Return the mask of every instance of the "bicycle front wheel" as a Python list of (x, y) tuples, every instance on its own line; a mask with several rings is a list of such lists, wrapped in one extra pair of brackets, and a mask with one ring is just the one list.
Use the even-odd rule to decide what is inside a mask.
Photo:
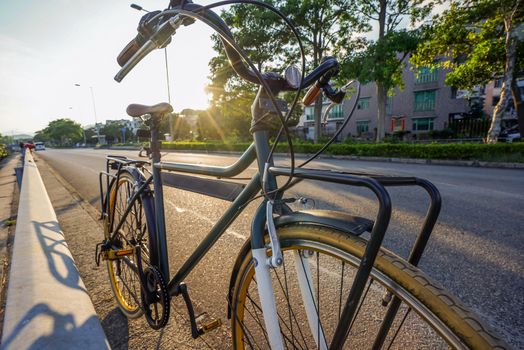
[[(496, 336), (471, 312), (442, 288), (425, 276), (423, 272), (387, 250), (382, 249), (378, 255), (357, 310), (356, 316), (349, 326), (347, 339), (344, 348), (361, 349), (420, 349), (471, 348), (476, 349), (507, 348), (506, 344)], [(292, 225), (278, 229), (278, 233), (284, 257), (284, 266), (271, 270), (282, 340), (286, 349), (327, 349), (331, 343), (354, 278), (367, 244), (364, 239), (328, 228), (310, 225)], [(242, 258), (241, 267), (236, 277), (231, 300), (233, 341), (235, 349), (269, 349), (269, 343), (259, 300), (253, 260), (250, 252)], [(384, 329), (383, 321), (388, 309), (398, 303), (398, 308), (387, 332), (378, 330)], [(385, 334), (383, 341), (378, 340), (380, 334)]]
[[(129, 251), (133, 250), (133, 253), (125, 255), (118, 259), (114, 260), (107, 260), (107, 268), (110, 282), (113, 293), (119, 307), (123, 314), (129, 318), (139, 318), (143, 313), (141, 306), (141, 288), (140, 279), (138, 274), (137, 259), (134, 249), (137, 245), (140, 246), (143, 263), (146, 264), (149, 260), (149, 253), (147, 223), (143, 206), (139, 196), (132, 202), (131, 209), (120, 229), (114, 237), (113, 242), (114, 246), (113, 249), (118, 249), (122, 251)], [(113, 222), (112, 229), (114, 230), (122, 219), (127, 208), (129, 201), (133, 194), (135, 181), (134, 177), (129, 173), (125, 171), (120, 174), (118, 182), (115, 182), (111, 189), (109, 196), (109, 218), (113, 217)]]

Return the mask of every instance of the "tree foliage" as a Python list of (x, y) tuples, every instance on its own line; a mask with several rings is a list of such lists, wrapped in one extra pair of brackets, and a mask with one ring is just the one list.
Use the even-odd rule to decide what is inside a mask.
[[(184, 118), (177, 114), (173, 114), (171, 115), (173, 126), (174, 132), (173, 136), (174, 140), (187, 140), (191, 138), (192, 136), (191, 130), (191, 126), (188, 123)], [(169, 127), (169, 123), (166, 118), (165, 122), (167, 122), (166, 128), (167, 127), (168, 128)]]
[(5, 144), (3, 145), (12, 144), (14, 142), (13, 138), (10, 136), (0, 134), (0, 144)]
[[(386, 98), (388, 92), (392, 92), (392, 88), (396, 86), (403, 86), (402, 73), (406, 63), (405, 58), (416, 48), (419, 38), (419, 31), (415, 29), (406, 30), (407, 21), (413, 29), (422, 20), (428, 16), (436, 2), (423, 0), (355, 0), (350, 11), (357, 22), (361, 23), (360, 27), (350, 27), (343, 23), (343, 29), (346, 35), (339, 48), (340, 54), (344, 56), (343, 72), (345, 77), (358, 79), (362, 83), (375, 82), (377, 87), (377, 141), (382, 141), (385, 135)], [(374, 40), (367, 38), (374, 24), (378, 29), (378, 37)]]
[[(362, 29), (363, 25), (355, 19), (351, 12), (352, 6), (352, 2), (341, 0), (290, 0), (283, 3), (282, 9), (284, 13), (288, 14), (294, 24), (297, 28), (304, 45), (305, 52), (307, 60), (307, 69), (311, 70), (320, 64), (323, 57), (334, 53), (334, 49), (339, 46), (344, 41), (347, 28), (357, 28)], [(321, 136), (321, 123), (322, 97), (320, 96), (315, 100), (314, 115), (315, 124), (314, 137), (315, 143), (319, 142)], [(295, 57), (298, 57), (297, 53), (295, 48)]]
[[(284, 57), (281, 49), (287, 42), (289, 37), (278, 18), (275, 14), (263, 8), (250, 5), (236, 5), (221, 13), (222, 18), (230, 28), (236, 42), (247, 54), (259, 71), (265, 71), (278, 68)], [(208, 87), (208, 91), (212, 94), (212, 101), (215, 106), (225, 105), (232, 100), (255, 94), (257, 86), (246, 82), (235, 73), (229, 62), (219, 36), (216, 33), (213, 37), (213, 47), (217, 54), (209, 63), (211, 74), (210, 78), (211, 82)], [(268, 1), (273, 4), (276, 1)]]
[(71, 145), (83, 139), (83, 131), (81, 126), (77, 123), (70, 119), (65, 118), (61, 118), (50, 122), (46, 128), (42, 130), (36, 132), (34, 139), (36, 141), (41, 141), (50, 142), (57, 145), (62, 146)]
[[(204, 114), (200, 114), (199, 120), (200, 138), (219, 138), (234, 137), (247, 138), (249, 134), (251, 104), (255, 97), (258, 86), (246, 82), (235, 73), (230, 64), (226, 55), (221, 41), (218, 35), (213, 35), (214, 49), (217, 53), (216, 57), (212, 58), (209, 64), (211, 72), (210, 82), (206, 90), (213, 96), (211, 101), (212, 107)], [(256, 6), (236, 5), (222, 12), (221, 16), (230, 27), (236, 42), (246, 53), (260, 72), (278, 69), (285, 58), (280, 48), (286, 44), (288, 37), (276, 15), (268, 10)]]
[[(132, 130), (125, 125), (127, 124), (123, 121), (107, 121), (106, 124), (101, 127), (99, 131), (100, 135), (105, 135), (108, 142), (114, 142), (118, 140), (123, 143), (124, 137), (126, 141), (130, 141), (134, 136)], [(125, 128), (125, 134), (121, 131)]]
[[(504, 72), (506, 57), (504, 45), (505, 37), (505, 32), (501, 8), (504, 1), (468, 1), (452, 2), (450, 8), (442, 13), (434, 17), (431, 24), (427, 26), (421, 43), (411, 61), (418, 66), (430, 66), (451, 69), (446, 78), (446, 84), (462, 89), (471, 89), (479, 85), (484, 85), (493, 78), (495, 74)], [(521, 70), (524, 51), (520, 51), (519, 66)], [(521, 44), (520, 50), (524, 49)]]
[[(368, 42), (365, 50), (352, 52), (347, 55), (342, 66), (343, 76), (345, 77), (358, 79), (361, 83), (379, 82), (388, 91), (396, 87), (403, 87), (404, 83), (402, 76), (403, 71), (405, 67), (405, 60), (408, 55), (416, 49), (419, 42), (419, 31), (414, 31), (401, 30), (392, 32), (386, 34), (381, 40)], [(376, 64), (379, 60), (382, 64)]]
[[(222, 17), (230, 27), (237, 43), (247, 53), (254, 64), (261, 72), (274, 71), (281, 73), (286, 65), (292, 62), (299, 62), (298, 46), (290, 30), (285, 26), (284, 22), (269, 10), (253, 6), (237, 5), (223, 12)], [(341, 38), (339, 21), (350, 18), (348, 14), (349, 2), (342, 0), (273, 0), (269, 2), (288, 15), (300, 34), (305, 48), (309, 70), (318, 65), (322, 57), (330, 53)], [(223, 128), (223, 134), (237, 136), (245, 140), (249, 137), (250, 113), (251, 104), (255, 97), (258, 86), (245, 82), (234, 73), (228, 61), (219, 39), (216, 35), (214, 39), (217, 56), (210, 61), (211, 73), (208, 91), (212, 94), (212, 108), (207, 112), (215, 118), (215, 124)], [(321, 102), (319, 100), (318, 119), (320, 120)], [(293, 116), (294, 122), (298, 121), (298, 116)], [(290, 96), (284, 96), (288, 101)], [(279, 126), (277, 121), (275, 127)]]
[[(476, 86), (484, 85), (496, 75), (504, 76), (501, 97), (493, 115), (489, 138), (492, 142), (496, 141), (500, 127), (500, 121), (509, 100), (509, 90), (511, 85), (516, 91), (515, 73), (524, 70), (524, 45), (518, 38), (523, 32), (524, 11), (521, 0), (453, 0), (447, 10), (435, 17), (430, 25), (426, 29), (424, 39), (412, 60), (414, 64), (452, 69), (446, 78), (446, 84), (465, 89), (471, 89)], [(522, 124), (521, 130), (524, 130), (524, 109), (520, 100), (520, 95), (518, 91), (514, 96), (514, 104)]]

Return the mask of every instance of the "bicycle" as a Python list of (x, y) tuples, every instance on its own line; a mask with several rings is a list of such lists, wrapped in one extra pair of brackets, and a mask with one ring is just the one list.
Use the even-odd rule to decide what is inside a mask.
[[(287, 131), (282, 111), (288, 105), (274, 96), (283, 91), (298, 91), (309, 87), (304, 103), (312, 102), (321, 93), (335, 103), (341, 103), (346, 90), (333, 88), (330, 81), (338, 72), (338, 61), (332, 57), (326, 59), (308, 75), (290, 65), (283, 76), (277, 73), (260, 73), (236, 44), (226, 24), (210, 9), (221, 4), (249, 3), (268, 8), (285, 20), (285, 16), (268, 5), (254, 0), (232, 0), (206, 6), (174, 0), (166, 10), (149, 13), (142, 18), (137, 37), (128, 44), (119, 58), (122, 68), (114, 79), (121, 81), (142, 58), (155, 49), (167, 45), (178, 28), (198, 20), (210, 26), (219, 34), (233, 68), (245, 80), (260, 85), (252, 110), (253, 142), (233, 165), (221, 167), (165, 162), (161, 160), (158, 128), (161, 117), (173, 111), (167, 102), (149, 106), (133, 104), (126, 109), (130, 116), (143, 118), (149, 127), (151, 152), (150, 160), (142, 161), (116, 156), (107, 156), (106, 170), (99, 175), (102, 214), (105, 230), (104, 240), (96, 246), (96, 262), (106, 261), (113, 293), (120, 309), (129, 319), (144, 316), (152, 328), (160, 329), (168, 323), (171, 297), (182, 296), (187, 307), (192, 336), (196, 338), (220, 326), (218, 319), (203, 324), (197, 318), (184, 280), (245, 207), (255, 198), (263, 199), (253, 219), (251, 235), (239, 252), (232, 270), (227, 300), (234, 349), (269, 348), (273, 349), (296, 348), (341, 349), (347, 346), (378, 349), (383, 347), (434, 348), (446, 346), (477, 349), (510, 347), (469, 310), (416, 267), (421, 258), (440, 211), (441, 201), (437, 188), (427, 180), (414, 177), (402, 177), (353, 172), (330, 171), (295, 167), (291, 142), (291, 167), (274, 166), (273, 157), (276, 141), (271, 147), (268, 126), (265, 122), (268, 116), (278, 116), (283, 123), (276, 140)], [(170, 279), (169, 273), (163, 193), (163, 185), (179, 188), (232, 202), (229, 207), (192, 254)], [(297, 199), (285, 197), (285, 190), (304, 180), (328, 182), (369, 188), (377, 198), (379, 209), (374, 220), (335, 211), (311, 210), (293, 211), (289, 204)], [(391, 216), (391, 203), (387, 186), (420, 186), (428, 193), (430, 204), (423, 225), (407, 261), (380, 247)], [(255, 161), (259, 170), (246, 185), (222, 179), (233, 179)], [(285, 184), (278, 187), (277, 177), (287, 177)]]

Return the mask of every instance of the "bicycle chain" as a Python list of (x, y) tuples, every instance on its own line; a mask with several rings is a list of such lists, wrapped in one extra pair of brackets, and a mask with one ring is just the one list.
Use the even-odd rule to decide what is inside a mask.
[(170, 309), (170, 299), (166, 284), (159, 270), (154, 267), (150, 266), (144, 270), (144, 275), (146, 280), (146, 284), (143, 288), (142, 295), (142, 302), (144, 310), (144, 315), (150, 327), (156, 330), (163, 328), (167, 323), (169, 319)]
[(151, 328), (157, 330), (165, 327), (169, 319), (170, 313), (170, 297), (167, 285), (160, 271), (155, 267), (147, 263), (144, 270), (141, 257), (141, 251), (140, 246), (136, 246), (137, 266), (141, 284), (141, 294), (142, 308), (146, 319)]

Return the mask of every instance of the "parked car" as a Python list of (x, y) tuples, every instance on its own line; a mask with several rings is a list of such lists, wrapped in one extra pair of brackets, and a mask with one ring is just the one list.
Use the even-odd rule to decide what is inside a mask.
[(44, 142), (36, 142), (35, 145), (35, 150), (38, 151), (42, 151), (46, 149), (45, 146)]
[(507, 128), (500, 133), (499, 136), (498, 140), (503, 142), (507, 142), (509, 143), (519, 141), (521, 140), (521, 136), (519, 132), (518, 124), (508, 128)]

